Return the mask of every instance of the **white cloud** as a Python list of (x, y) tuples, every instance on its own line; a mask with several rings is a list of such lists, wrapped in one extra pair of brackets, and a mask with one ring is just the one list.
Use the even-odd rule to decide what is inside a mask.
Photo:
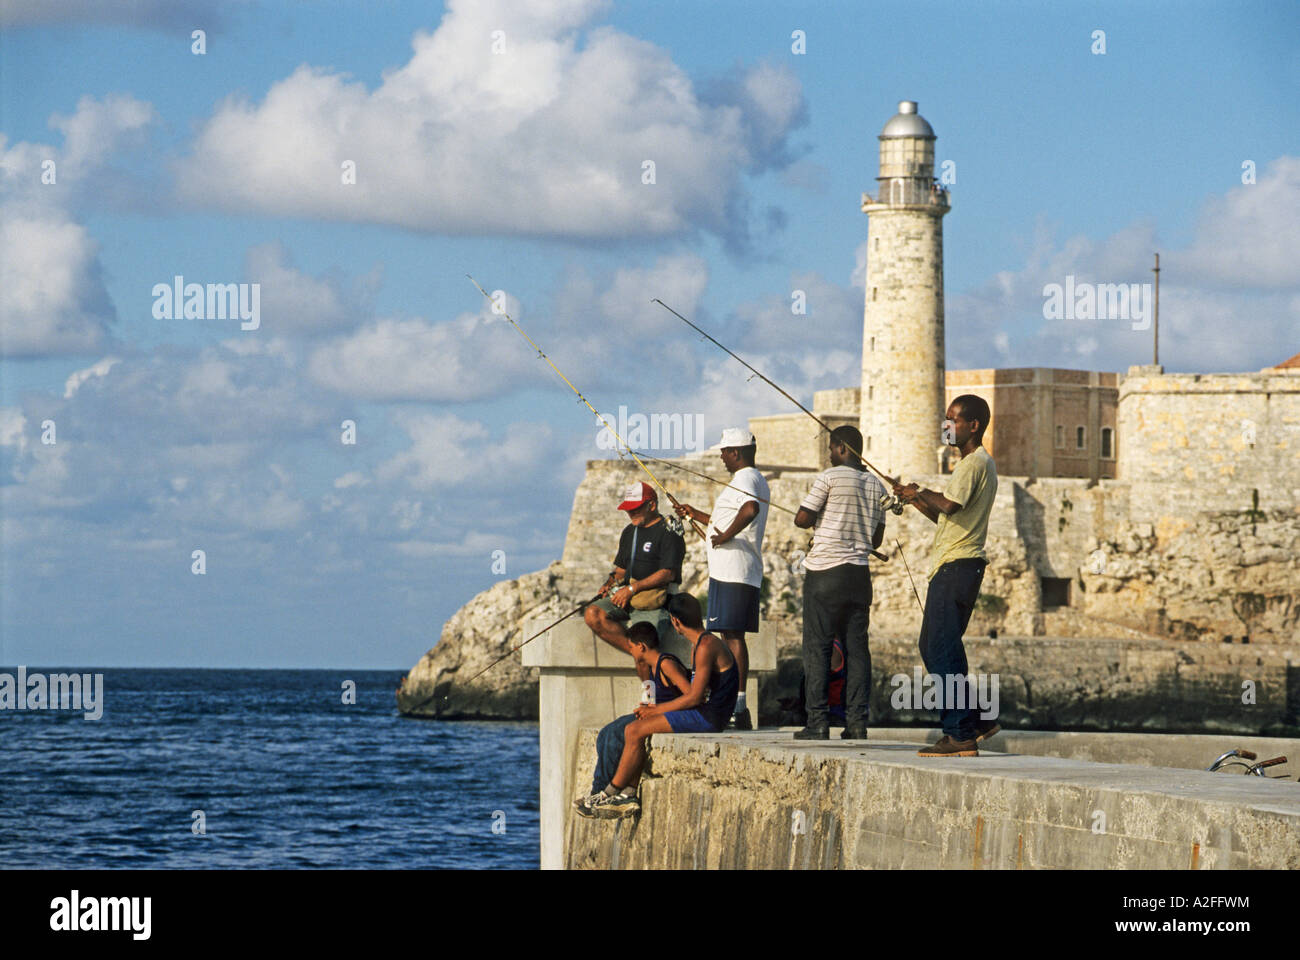
[(534, 375), (529, 355), (515, 348), (517, 336), (501, 318), (494, 318), (485, 310), (477, 314), (463, 314), (453, 320), (435, 324), (421, 319), (377, 321), (349, 336), (323, 344), (309, 357), (308, 370), (315, 381), (336, 391), (369, 399), (416, 399), (455, 402), (487, 397), (509, 384)]
[(1197, 236), (1182, 268), (1187, 275), (1198, 275), (1201, 283), (1212, 282), (1228, 287), (1263, 287), (1296, 290), (1300, 285), (1300, 156), (1281, 156), (1267, 166), (1255, 184), (1240, 186), (1206, 204), (1198, 223)]
[(405, 481), (410, 487), (420, 490), (472, 484), (502, 488), (512, 487), (539, 463), (555, 455), (551, 441), (551, 430), (547, 425), (518, 423), (508, 426), (500, 438), (494, 438), (484, 423), (464, 419), (450, 414), (402, 413), (397, 420), (411, 438), (411, 447), (377, 466), (375, 473), (380, 482)]
[(120, 358), (109, 355), (90, 367), (75, 371), (68, 377), (65, 383), (64, 399), (69, 399), (76, 394), (82, 385), (92, 378), (101, 378), (107, 375), (114, 365), (120, 362)]
[(979, 287), (948, 297), (946, 304), (947, 365), (950, 369), (1039, 365), (1123, 371), (1131, 365), (1151, 362), (1152, 330), (1135, 328), (1132, 319), (1044, 319), (1044, 287), (1074, 277), (1074, 283), (1152, 284), (1153, 251), (1161, 251), (1160, 356), (1167, 369), (1214, 372), (1255, 370), (1278, 363), (1300, 349), (1300, 274), (1294, 265), (1300, 262), (1300, 158), (1282, 156), (1268, 166), (1256, 184), (1239, 186), (1204, 203), (1192, 243), (1181, 249), (1160, 242), (1153, 223), (1138, 220), (1100, 242), (1079, 234), (1058, 242), (1040, 225), (1022, 268), (999, 272)]
[(354, 487), (362, 487), (368, 485), (370, 481), (364, 474), (358, 471), (350, 471), (335, 479), (333, 484), (336, 489), (346, 489)]
[(110, 94), (100, 100), (87, 96), (80, 99), (72, 115), (55, 115), (50, 118), (50, 126), (64, 134), (64, 145), (60, 152), (59, 177), (80, 176), (96, 170), (125, 143), (137, 137), (158, 118), (152, 105), (125, 94)]
[[(532, 385), (554, 383), (558, 389), (566, 389), (504, 317), (494, 315), (488, 301), (482, 300), (478, 311), (440, 322), (418, 319), (380, 319), (350, 335), (321, 343), (308, 358), (308, 372), (317, 383), (342, 393), (374, 400), (415, 399), (440, 402), (467, 402)], [(650, 266), (621, 269), (598, 279), (579, 269), (570, 272), (555, 297), (553, 310), (530, 311), (507, 291), (505, 309), (585, 391), (620, 377), (629, 345), (656, 343), (657, 356), (689, 365), (689, 345), (665, 342), (663, 336), (686, 328), (651, 299), (658, 297), (690, 317), (697, 307), (709, 280), (706, 262), (693, 255), (663, 256)]]
[(0, 407), (0, 446), (10, 446), (15, 447), (20, 455), (26, 451), (28, 441), (25, 435), (26, 420), (20, 407)]
[[(785, 138), (804, 117), (802, 87), (787, 66), (754, 65), (707, 100), (665, 50), (604, 25), (589, 29), (579, 49), (578, 29), (594, 20), (603, 2), (489, 2), (453, 0), (438, 29), (414, 36), (412, 57), (372, 91), (342, 75), (304, 65), (271, 88), (259, 104), (232, 99), (219, 106), (178, 168), (180, 194), (197, 205), (270, 214), (381, 223), (447, 234), (511, 234), (589, 238), (671, 235), (702, 228), (730, 238), (743, 237), (744, 175), (785, 163)], [(356, 184), (342, 183), (343, 162), (355, 162)], [(655, 162), (655, 183), (642, 183), (645, 161)]]
[(0, 350), (10, 356), (89, 352), (97, 349), (107, 340), (107, 324), (115, 315), (103, 281), (97, 246), (84, 227), (69, 220), (6, 218), (0, 226)]
[[(111, 95), (101, 100), (83, 96), (72, 115), (51, 117), (51, 126), (63, 133), (63, 149), (23, 141), (11, 145), (0, 135), (0, 351), (9, 357), (92, 352), (106, 344), (115, 313), (103, 279), (98, 245), (69, 209), (81, 197), (95, 194), (103, 185), (99, 181), (109, 156), (128, 140), (140, 134), (156, 117), (152, 106), (126, 95)], [(55, 183), (43, 182), (46, 172), (54, 173)]]
[(258, 283), (260, 288), (261, 329), (273, 334), (278, 332), (315, 333), (356, 325), (370, 312), (370, 303), (381, 276), (379, 268), (355, 280), (350, 286), (337, 274), (313, 277), (296, 269), (282, 243), (271, 243), (250, 248), (246, 256), (245, 274), (249, 282)]

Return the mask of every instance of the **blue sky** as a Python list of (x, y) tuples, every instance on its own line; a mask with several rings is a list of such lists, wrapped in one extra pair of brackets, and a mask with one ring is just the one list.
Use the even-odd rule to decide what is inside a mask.
[[(1120, 371), (1149, 359), (1150, 338), (1123, 321), (1044, 320), (1044, 284), (1149, 282), (1152, 251), (1161, 251), (1161, 358), (1172, 371), (1255, 371), (1300, 351), (1300, 9), (1293, 3), (862, 4), (511, 2), (411, 3), (11, 0), (0, 17), (0, 330), (0, 503), (3, 507), (2, 663), (125, 665), (408, 667), (437, 637), (445, 618), (493, 580), (492, 551), (505, 551), (508, 577), (539, 569), (558, 556), (583, 461), (602, 455), (591, 420), (463, 276), (506, 292), (511, 312), (601, 409), (703, 415), (709, 434), (743, 417), (783, 411), (782, 402), (648, 301), (656, 296), (703, 323), (798, 394), (857, 383), (866, 228), (858, 197), (875, 186), (877, 133), (902, 99), (917, 99), (956, 175), (945, 233), (948, 367), (1041, 365)], [(223, 319), (156, 319), (152, 289), (179, 274), (196, 283), (259, 283), (260, 329)], [(790, 314), (792, 291), (806, 291), (808, 316)], [(206, 574), (191, 573), (192, 550), (206, 551)], [(339, 442), (347, 419), (357, 422), (357, 444)], [(206, 53), (192, 53), (192, 30), (205, 29)], [(642, 183), (643, 161), (655, 161), (655, 183)]]

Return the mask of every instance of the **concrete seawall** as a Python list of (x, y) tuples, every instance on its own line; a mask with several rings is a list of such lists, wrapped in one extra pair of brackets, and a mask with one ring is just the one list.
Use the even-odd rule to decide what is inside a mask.
[[(792, 741), (790, 730), (715, 735), (655, 735), (642, 792), (641, 816), (610, 822), (569, 816), (566, 862), (572, 868), (697, 868), (772, 869), (867, 868), (1300, 869), (1300, 785), (1294, 779), (1298, 756), (1292, 757), (1287, 780), (985, 751), (980, 757), (939, 760), (915, 757), (916, 742), (870, 740), (864, 743)], [(573, 757), (575, 783), (587, 775), (594, 755), (595, 730), (583, 730)]]

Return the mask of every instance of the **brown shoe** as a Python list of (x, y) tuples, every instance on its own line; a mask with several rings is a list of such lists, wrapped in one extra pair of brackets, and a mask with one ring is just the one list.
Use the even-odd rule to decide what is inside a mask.
[(979, 755), (975, 740), (957, 741), (946, 735), (933, 745), (922, 749), (916, 754), (921, 757), (974, 757)]
[(995, 719), (985, 720), (976, 719), (976, 734), (975, 741), (980, 742), (990, 738), (1000, 732), (1002, 728)]

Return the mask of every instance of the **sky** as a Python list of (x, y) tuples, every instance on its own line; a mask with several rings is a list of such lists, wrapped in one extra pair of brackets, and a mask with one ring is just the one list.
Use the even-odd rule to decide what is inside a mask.
[[(700, 417), (709, 444), (724, 426), (787, 409), (786, 401), (651, 301), (656, 297), (697, 322), (808, 404), (814, 390), (858, 385), (867, 227), (860, 194), (876, 190), (878, 132), (905, 98), (933, 125), (953, 208), (944, 220), (947, 367), (1039, 366), (1121, 371), (1150, 359), (1152, 335), (1125, 319), (1049, 318), (1044, 291), (1050, 284), (1150, 283), (1153, 253), (1161, 252), (1160, 358), (1168, 371), (1254, 372), (1300, 352), (1300, 6), (1293, 3), (793, 3), (548, 0), (256, 2), (252, 0), (4, 0), (0, 31), (0, 665), (409, 668), (435, 641), (450, 614), (498, 580), (541, 569), (558, 557), (585, 460), (612, 456), (589, 413), (498, 311), (504, 308), (601, 411)], [(176, 277), (203, 290), (188, 312), (167, 302)], [(245, 294), (243, 316), (216, 309), (220, 286)]]

